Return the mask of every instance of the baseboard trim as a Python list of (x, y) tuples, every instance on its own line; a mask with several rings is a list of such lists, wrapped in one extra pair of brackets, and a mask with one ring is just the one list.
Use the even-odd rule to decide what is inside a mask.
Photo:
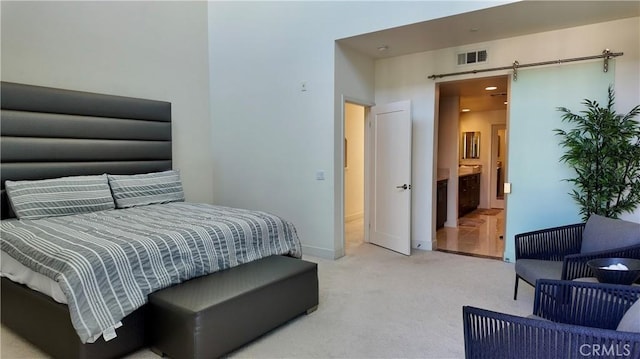
[(434, 241), (424, 241), (412, 240), (411, 242), (411, 246), (413, 249), (424, 250), (430, 251), (435, 249), (436, 247), (436, 242)]
[(364, 214), (364, 212), (357, 212), (359, 213), (350, 214), (352, 215), (345, 216), (345, 222), (349, 222), (355, 220), (363, 218)]
[(328, 249), (305, 245), (302, 245), (302, 251), (303, 255), (307, 255), (326, 259), (331, 259), (331, 260), (335, 259), (335, 251)]
[(499, 257), (492, 256), (479, 254), (475, 254), (473, 253), (456, 251), (443, 249), (437, 249), (437, 251), (453, 254), (479, 258), (491, 259), (496, 260), (503, 260), (503, 258)]

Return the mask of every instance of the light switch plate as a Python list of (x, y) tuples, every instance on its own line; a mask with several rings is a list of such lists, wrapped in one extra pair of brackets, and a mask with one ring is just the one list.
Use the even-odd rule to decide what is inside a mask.
[(511, 183), (504, 183), (504, 193), (507, 194), (511, 193)]

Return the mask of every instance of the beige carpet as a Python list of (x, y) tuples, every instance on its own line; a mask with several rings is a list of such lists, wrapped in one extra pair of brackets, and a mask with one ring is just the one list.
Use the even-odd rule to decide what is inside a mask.
[[(520, 315), (530, 314), (533, 300), (533, 288), (521, 282), (518, 302), (512, 299), (514, 272), (513, 264), (494, 260), (455, 255), (441, 252), (415, 251), (408, 257), (368, 244), (360, 244), (351, 250), (349, 255), (335, 261), (308, 257), (304, 259), (319, 263), (320, 303), (317, 311), (294, 320), (230, 355), (236, 358), (464, 358), (464, 351), (461, 306), (470, 305)], [(3, 327), (0, 357), (5, 358), (45, 358), (43, 354)], [(159, 358), (147, 349), (132, 354), (129, 358)]]

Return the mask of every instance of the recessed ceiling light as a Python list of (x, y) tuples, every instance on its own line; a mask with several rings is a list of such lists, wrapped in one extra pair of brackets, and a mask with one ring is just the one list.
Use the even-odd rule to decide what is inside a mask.
[(460, 111), (462, 112), (470, 112), (470, 109), (466, 108), (465, 108)]
[(484, 89), (490, 91), (492, 90), (496, 90), (498, 88), (495, 86), (489, 86)]
[(386, 45), (381, 45), (383, 46), (380, 46), (376, 49), (380, 52), (383, 52), (388, 50), (390, 48)]

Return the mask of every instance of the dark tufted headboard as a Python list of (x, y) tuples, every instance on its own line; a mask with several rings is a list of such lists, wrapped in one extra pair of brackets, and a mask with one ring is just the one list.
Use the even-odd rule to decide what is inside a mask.
[(13, 217), (5, 191), (5, 180), (33, 180), (67, 176), (109, 173), (114, 174), (135, 174), (172, 169), (171, 120), (171, 103), (165, 102), (12, 83), (2, 82), (0, 90), (1, 114), (0, 120), (1, 194), (1, 214), (3, 219)]

